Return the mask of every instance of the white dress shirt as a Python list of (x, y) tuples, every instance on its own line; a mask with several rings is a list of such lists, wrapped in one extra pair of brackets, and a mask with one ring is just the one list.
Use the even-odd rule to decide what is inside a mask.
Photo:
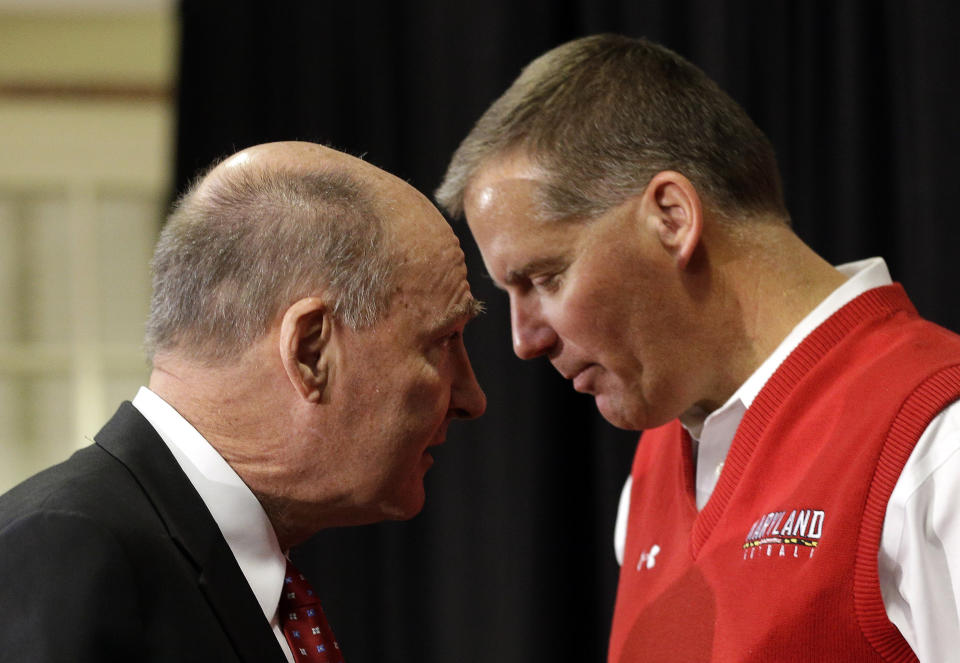
[[(960, 402), (954, 402), (933, 419), (920, 438), (894, 488), (886, 510), (879, 554), (879, 579), (886, 612), (922, 662), (954, 661), (960, 649), (960, 519), (955, 510), (960, 501)], [(746, 411), (771, 376), (803, 339), (844, 305), (870, 289), (892, 283), (883, 259), (873, 258), (837, 267), (848, 279), (805, 317), (723, 406), (706, 416), (691, 413), (680, 421), (694, 439), (696, 464), (696, 508), (702, 509), (712, 494), (738, 427)], [(622, 491), (615, 529), (614, 544), (618, 562), (622, 564), (633, 478), (628, 477)]]
[(232, 468), (189, 422), (159, 396), (145, 387), (141, 387), (132, 403), (155, 429), (163, 440), (213, 516), (289, 662), (294, 663), (292, 653), (280, 626), (278, 609), (286, 568), (286, 559), (270, 522), (259, 501)]

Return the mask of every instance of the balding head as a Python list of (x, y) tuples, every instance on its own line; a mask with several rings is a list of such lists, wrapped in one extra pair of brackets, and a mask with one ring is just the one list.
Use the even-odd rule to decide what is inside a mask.
[(149, 388), (183, 416), (233, 468), (262, 504), (284, 549), (325, 527), (413, 516), (423, 503), (423, 475), (432, 461), (426, 448), (443, 442), (451, 419), (478, 416), (486, 405), (463, 346), (462, 329), (479, 309), (467, 283), (464, 257), (455, 234), (435, 207), (410, 185), (355, 158), (309, 143), (275, 143), (246, 149), (214, 167), (179, 201), (159, 240), (154, 259), (154, 293), (147, 337), (155, 351)]
[(388, 236), (395, 230), (382, 222), (387, 199), (399, 195), (420, 195), (396, 178), (356, 158), (316, 144), (293, 142), (260, 145), (242, 151), (217, 164), (178, 200), (158, 241), (153, 260), (153, 295), (146, 339), (149, 354), (174, 352), (211, 365), (244, 351), (253, 341), (263, 335), (287, 306), (303, 296), (322, 294), (331, 302), (332, 312), (350, 326), (359, 328), (374, 322), (388, 306), (395, 262)]
[(308, 174), (320, 172), (345, 172), (371, 185), (393, 181), (400, 182), (398, 178), (358, 158), (319, 144), (299, 141), (289, 141), (256, 145), (242, 150), (218, 163), (208, 171), (207, 175), (201, 178), (200, 185), (216, 186), (216, 182), (222, 178), (229, 178), (231, 174), (246, 171), (279, 171)]

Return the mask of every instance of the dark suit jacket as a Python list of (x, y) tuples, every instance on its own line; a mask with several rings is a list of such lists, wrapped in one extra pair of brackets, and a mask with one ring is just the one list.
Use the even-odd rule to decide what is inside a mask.
[(158, 434), (130, 403), (124, 403), (91, 445), (75, 453), (70, 459), (25, 481), (0, 498), (0, 662), (202, 661), (206, 663), (228, 661), (284, 663), (286, 659), (215, 521)]

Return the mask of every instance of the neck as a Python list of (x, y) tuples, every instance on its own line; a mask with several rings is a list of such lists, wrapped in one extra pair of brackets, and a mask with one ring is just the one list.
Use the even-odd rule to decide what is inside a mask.
[(156, 357), (148, 386), (189, 421), (218, 452), (227, 457), (232, 449), (237, 452), (258, 447), (263, 440), (273, 436), (273, 428), (262, 395), (270, 390), (264, 388), (264, 381), (267, 377), (250, 368), (249, 362), (241, 360), (228, 366), (208, 366), (171, 354)]
[(285, 373), (254, 348), (226, 366), (206, 366), (173, 354), (157, 355), (148, 386), (183, 416), (226, 461), (255, 495), (269, 518), (282, 548), (286, 550), (326, 527), (370, 521), (370, 514), (356, 510), (334, 476), (327, 485), (312, 467), (313, 474), (305, 474), (299, 459), (312, 457), (317, 467), (336, 469), (336, 463), (328, 462), (326, 445), (320, 444), (316, 416), (305, 411), (317, 407), (297, 396)]
[(725, 361), (718, 371), (719, 383), (715, 398), (696, 404), (701, 411), (708, 413), (722, 405), (772, 353), (800, 321), (846, 280), (843, 275), (809, 248), (785, 224), (761, 223), (750, 227), (749, 234), (727, 232), (721, 240), (714, 243), (714, 266), (717, 272), (716, 279), (723, 291), (718, 319), (732, 337), (719, 336), (726, 347), (715, 348)]
[(257, 496), (269, 493), (269, 489), (284, 472), (285, 445), (295, 436), (297, 404), (281, 402), (283, 394), (293, 392), (277, 382), (287, 379), (283, 375), (273, 374), (263, 368), (270, 364), (259, 360), (252, 350), (239, 359), (224, 366), (206, 366), (173, 353), (156, 356), (148, 387), (182, 415), (226, 461)]

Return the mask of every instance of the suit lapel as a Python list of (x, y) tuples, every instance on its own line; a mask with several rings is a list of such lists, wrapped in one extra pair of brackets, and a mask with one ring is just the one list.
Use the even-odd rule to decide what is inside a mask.
[(287, 661), (254, 596), (250, 590), (228, 545), (212, 548), (211, 555), (199, 576), (199, 585), (213, 609), (217, 614), (225, 631), (229, 634), (243, 660), (254, 662), (267, 661)]
[(128, 402), (124, 402), (113, 417), (96, 436), (95, 442), (126, 466), (142, 487), (171, 536), (197, 571), (197, 583), (234, 645), (240, 660), (254, 662), (272, 661), (285, 662), (285, 657), (255, 597), (211, 514), (163, 441), (145, 418)]

